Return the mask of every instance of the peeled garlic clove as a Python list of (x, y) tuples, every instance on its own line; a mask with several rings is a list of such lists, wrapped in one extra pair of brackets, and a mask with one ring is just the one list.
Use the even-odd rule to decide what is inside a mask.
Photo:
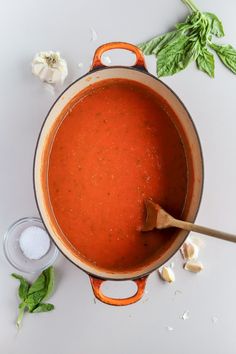
[(68, 74), (68, 70), (66, 61), (62, 58), (61, 57), (59, 52), (47, 51), (49, 52), (41, 52), (37, 54), (34, 58), (32, 62), (32, 73), (36, 76), (38, 76), (41, 81), (44, 81), (51, 84), (63, 83)]
[(185, 263), (184, 268), (184, 269), (192, 272), (197, 273), (203, 270), (203, 266), (201, 262), (197, 261), (189, 261)]
[(187, 241), (182, 245), (181, 249), (181, 253), (184, 259), (186, 260), (190, 260), (197, 259), (199, 254), (199, 248), (196, 244), (191, 241)]
[(166, 281), (170, 283), (175, 281), (175, 275), (172, 268), (165, 266), (163, 266), (159, 271), (159, 273), (161, 277), (164, 281)]

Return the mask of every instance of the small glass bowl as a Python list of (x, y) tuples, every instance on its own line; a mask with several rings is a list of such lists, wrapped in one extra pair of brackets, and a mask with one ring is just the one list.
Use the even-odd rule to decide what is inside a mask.
[(5, 255), (10, 264), (18, 270), (22, 272), (29, 273), (34, 273), (39, 272), (45, 269), (54, 263), (58, 254), (58, 250), (50, 238), (50, 246), (48, 252), (44, 256), (39, 259), (35, 260), (28, 259), (23, 253), (20, 247), (19, 238), (24, 229), (31, 226), (36, 226), (41, 228), (46, 231), (41, 219), (34, 217), (27, 217), (19, 220), (13, 223), (6, 232), (3, 239), (3, 246)]

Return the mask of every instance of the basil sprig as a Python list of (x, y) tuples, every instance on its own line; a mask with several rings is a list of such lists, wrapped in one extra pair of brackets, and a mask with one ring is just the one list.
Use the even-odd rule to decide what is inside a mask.
[(186, 68), (191, 63), (195, 61), (199, 70), (204, 72), (213, 78), (215, 66), (213, 53), (207, 49), (212, 49), (216, 52), (223, 64), (236, 75), (236, 50), (230, 45), (221, 45), (211, 42), (214, 36), (219, 38), (224, 36), (224, 31), (223, 26), (220, 20), (215, 14), (208, 12), (201, 12), (191, 0), (182, 0), (183, 3), (187, 5), (191, 13), (184, 22), (175, 24), (175, 30), (168, 32), (163, 35), (157, 36), (146, 42), (140, 44), (139, 47), (145, 55), (155, 55), (157, 59), (157, 73), (158, 77), (169, 76), (174, 74)]
[(49, 267), (41, 273), (32, 285), (23, 277), (20, 275), (13, 273), (12, 276), (20, 281), (20, 285), (18, 290), (18, 294), (21, 301), (19, 305), (19, 309), (18, 316), (16, 324), (18, 328), (19, 327), (23, 318), (25, 310), (31, 313), (47, 312), (54, 309), (54, 305), (47, 303), (42, 302), (49, 298), (53, 291), (54, 287), (54, 271), (53, 267)]

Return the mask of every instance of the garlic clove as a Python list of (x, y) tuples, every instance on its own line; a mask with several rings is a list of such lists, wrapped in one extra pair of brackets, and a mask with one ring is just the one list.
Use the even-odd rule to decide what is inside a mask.
[(202, 263), (198, 261), (193, 261), (189, 260), (191, 261), (187, 261), (184, 266), (184, 269), (189, 271), (192, 272), (197, 273), (203, 270), (203, 268), (204, 268)]
[(40, 80), (51, 84), (63, 83), (68, 74), (68, 70), (66, 61), (62, 58), (61, 57), (59, 52), (54, 52), (51, 51), (47, 52), (41, 52), (37, 54), (34, 58), (32, 62), (32, 72), (35, 76), (39, 77)]
[(62, 75), (60, 70), (56, 69), (57, 70), (51, 71), (52, 76), (51, 74), (51, 81), (54, 82), (58, 82), (62, 81), (63, 82), (64, 80), (63, 75)]
[(195, 243), (190, 240), (187, 240), (182, 246), (180, 250), (181, 250), (182, 257), (186, 260), (194, 260), (198, 258), (199, 254), (199, 248)]
[(42, 81), (46, 81), (48, 83), (52, 83), (52, 72), (50, 68), (49, 69), (45, 67), (44, 66), (39, 75), (39, 77), (41, 80)]
[(173, 269), (169, 267), (165, 266), (164, 266), (160, 269), (159, 270), (159, 274), (162, 279), (162, 280), (166, 281), (170, 283), (175, 281), (175, 275)]
[(39, 75), (43, 68), (44, 67), (42, 63), (35, 63), (34, 67), (33, 65), (32, 68), (32, 73), (37, 76), (38, 75)]

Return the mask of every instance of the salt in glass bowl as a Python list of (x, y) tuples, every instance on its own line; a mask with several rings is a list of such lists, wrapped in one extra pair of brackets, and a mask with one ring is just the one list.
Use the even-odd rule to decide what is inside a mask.
[(50, 238), (50, 245), (49, 249), (46, 254), (39, 259), (30, 259), (25, 256), (21, 250), (19, 240), (22, 232), (27, 228), (33, 226), (39, 227), (46, 231), (41, 219), (34, 217), (27, 217), (19, 220), (13, 223), (6, 232), (3, 239), (3, 246), (5, 255), (10, 264), (19, 271), (27, 273), (34, 273), (39, 272), (45, 269), (54, 263), (58, 255), (58, 249)]

